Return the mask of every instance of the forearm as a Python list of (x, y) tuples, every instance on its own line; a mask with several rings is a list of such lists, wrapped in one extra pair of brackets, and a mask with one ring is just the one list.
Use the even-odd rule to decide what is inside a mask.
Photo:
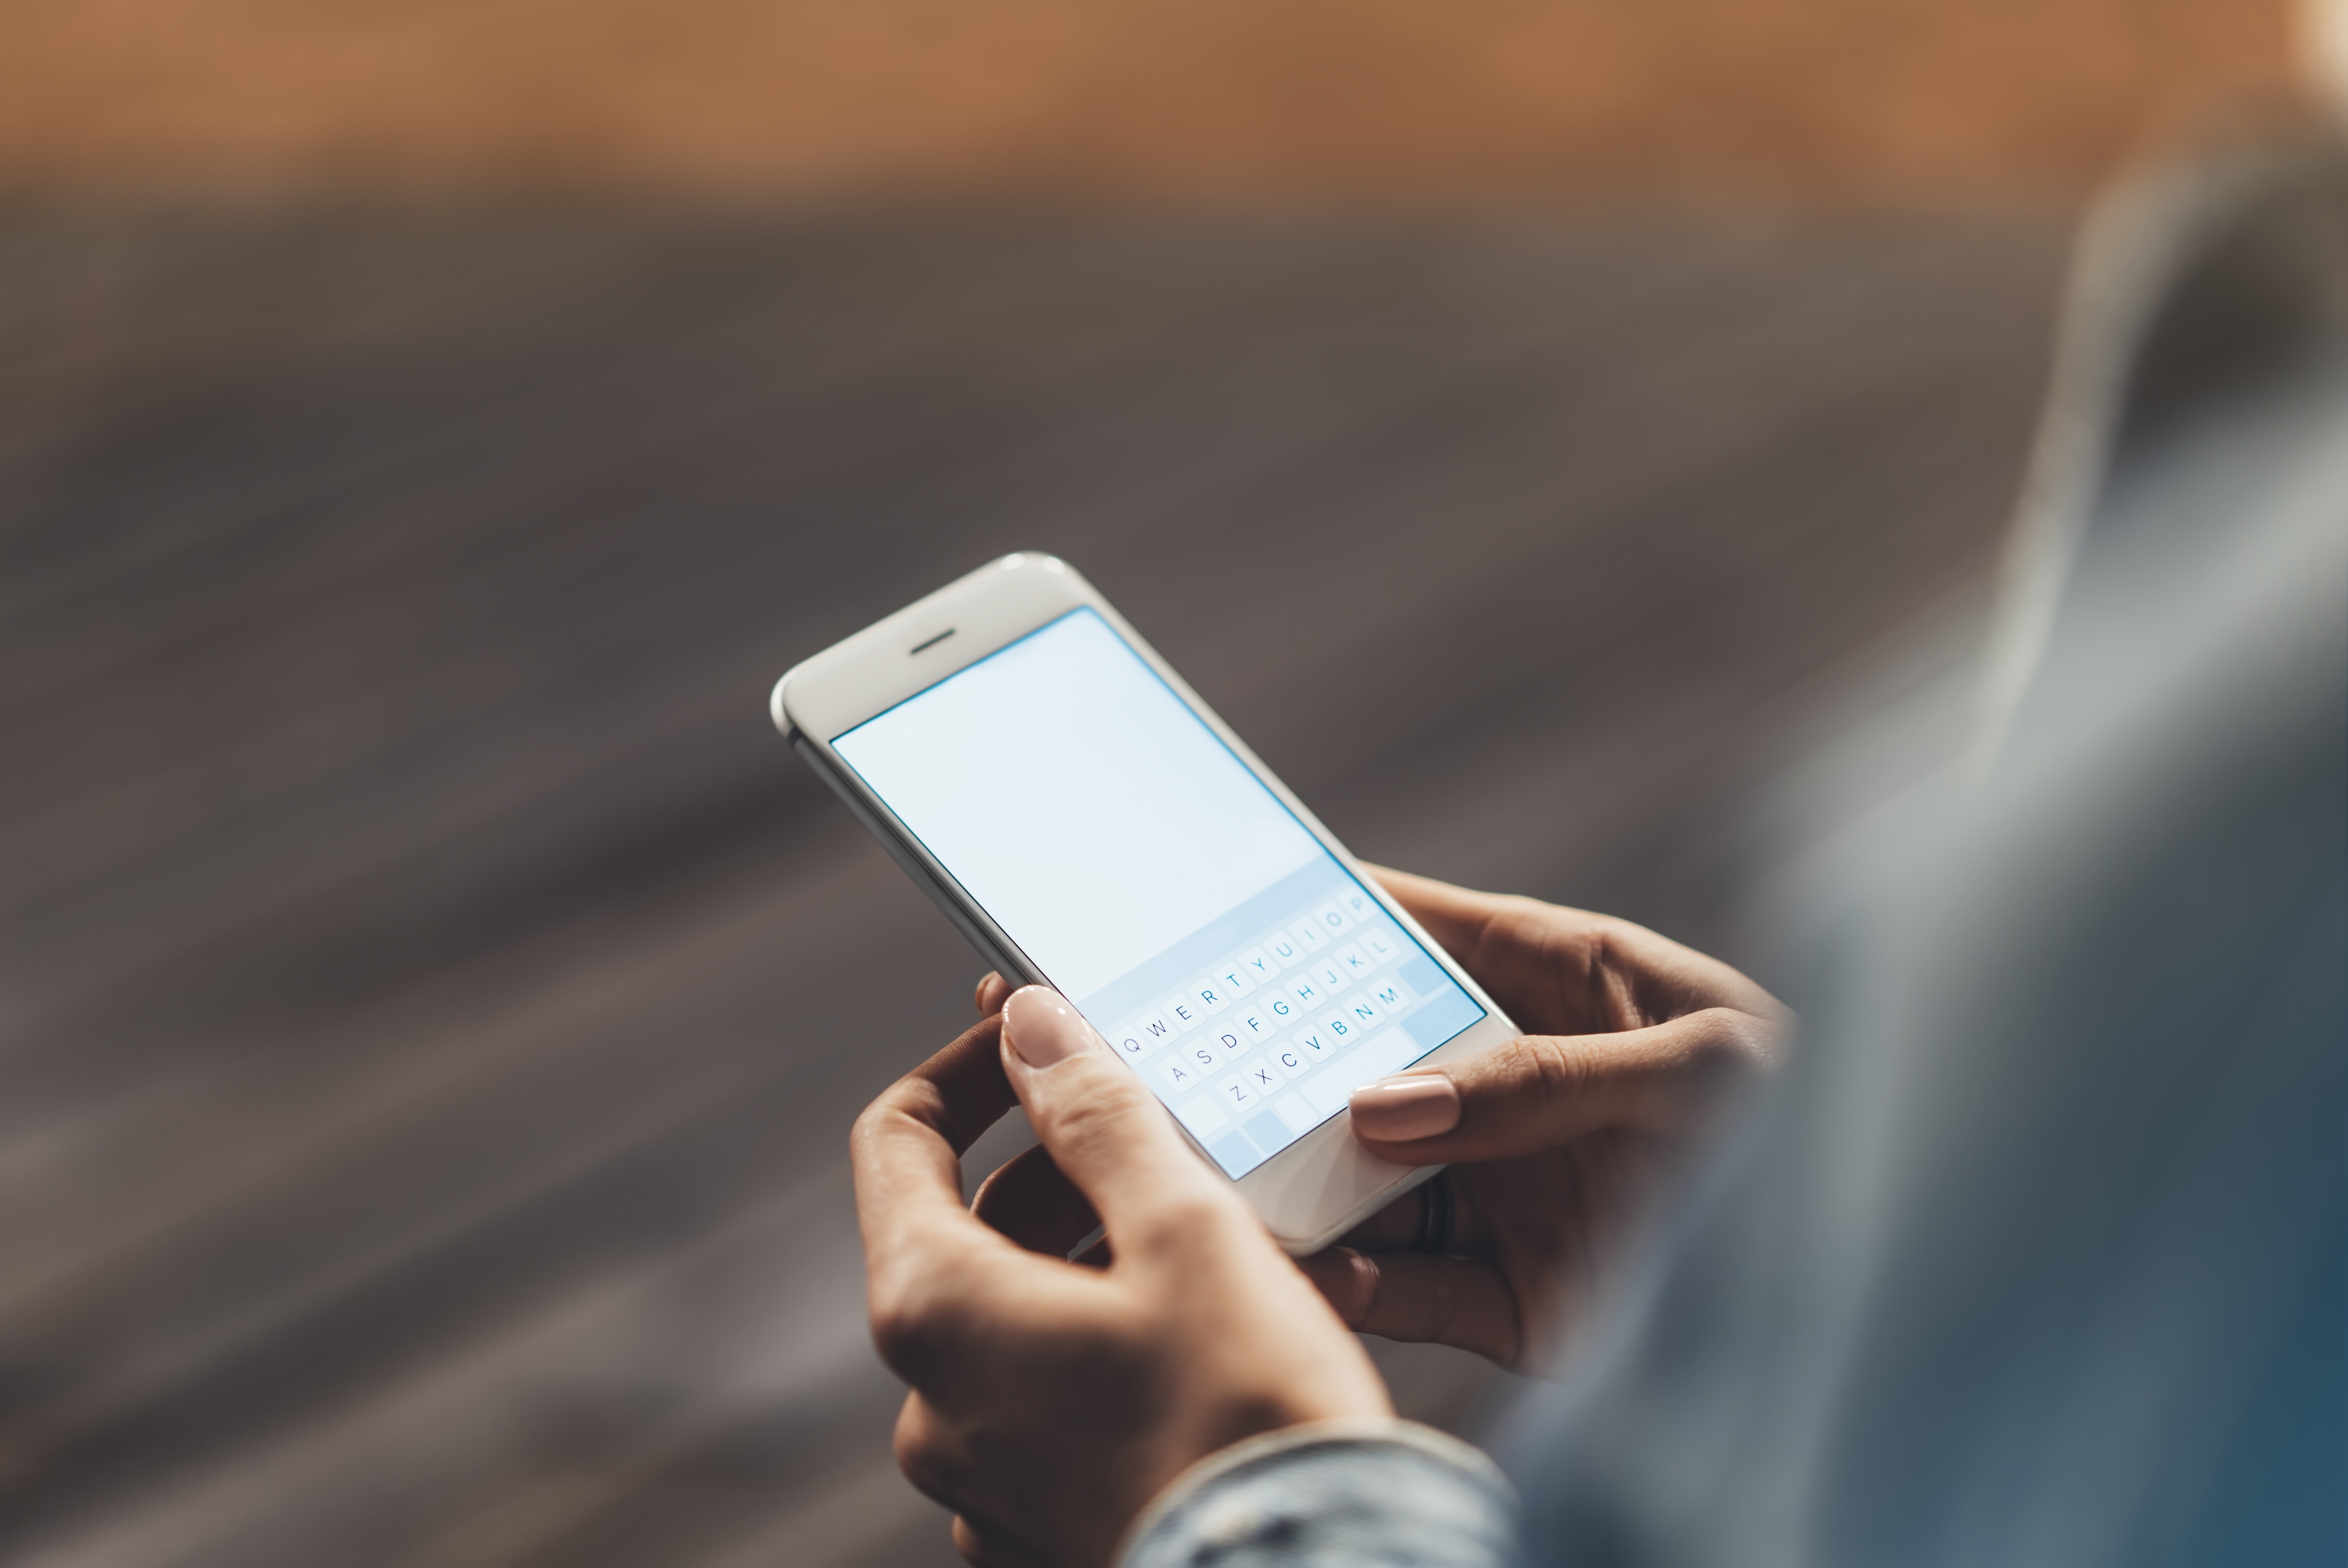
[(1120, 1553), (1119, 1568), (1503, 1568), (1515, 1562), (1516, 1499), (1497, 1468), (1475, 1450), (1426, 1428), (1397, 1421), (1323, 1423), (1266, 1435), (1212, 1455), (1181, 1478), (1137, 1521)]

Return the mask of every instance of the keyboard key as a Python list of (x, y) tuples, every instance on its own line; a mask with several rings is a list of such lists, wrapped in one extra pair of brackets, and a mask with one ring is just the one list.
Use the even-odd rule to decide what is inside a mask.
[(1416, 1002), (1409, 1023), (1401, 1030), (1417, 1042), (1421, 1050), (1430, 1050), (1445, 1042), (1485, 1015), (1484, 1009), (1458, 987), (1447, 984), (1431, 993), (1422, 993)]
[(1199, 1087), (1204, 1080), (1185, 1053), (1167, 1057), (1155, 1063), (1155, 1071), (1168, 1085), (1170, 1092), (1177, 1094), (1188, 1093)]
[(1325, 1117), (1347, 1110), (1351, 1091), (1355, 1085), (1354, 1076), (1351, 1072), (1326, 1074), (1304, 1086), (1301, 1091), (1311, 1108)]
[(1420, 954), (1407, 956), (1397, 972), (1415, 995), (1422, 999), (1431, 999), (1442, 991), (1454, 989), (1450, 977), (1429, 958)]
[(1268, 1099), (1259, 1095), (1257, 1113), (1242, 1124), (1242, 1128), (1261, 1149), (1276, 1152), (1285, 1147), (1290, 1140), (1288, 1132), (1270, 1107)]
[[(1118, 1054), (1165, 1086), (1159, 1092), (1195, 1136), (1222, 1143), (1251, 1135), (1268, 1149), (1343, 1111), (1350, 1088), (1416, 1060), (1426, 1047), (1415, 1037), (1448, 1020), (1454, 988), (1421, 948), (1396, 928), (1395, 916), (1365, 888), (1348, 884), (1158, 1006), (1133, 1018), (1106, 1036)], [(1340, 1054), (1346, 1063), (1330, 1073), (1316, 1069)], [(1401, 1030), (1385, 1027), (1407, 1010), (1412, 1022)]]
[(1206, 1144), (1210, 1157), (1228, 1173), (1236, 1178), (1246, 1173), (1262, 1163), (1265, 1155), (1243, 1128), (1235, 1128), (1220, 1134)]
[(1189, 987), (1189, 995), (1205, 1016), (1218, 1014), (1230, 1005), (1231, 996), (1220, 979), (1210, 978)]
[(1348, 1074), (1356, 1083), (1372, 1081), (1402, 1070), (1426, 1054), (1427, 1049), (1399, 1029), (1384, 1031), (1369, 1041), (1350, 1061)]
[(1281, 931), (1270, 936), (1262, 945), (1262, 949), (1284, 968), (1302, 962), (1308, 955), (1308, 949), (1292, 932)]
[(1231, 1120), (1210, 1097), (1201, 1097), (1189, 1101), (1174, 1109), (1175, 1115), (1193, 1135), (1202, 1140), (1228, 1126)]

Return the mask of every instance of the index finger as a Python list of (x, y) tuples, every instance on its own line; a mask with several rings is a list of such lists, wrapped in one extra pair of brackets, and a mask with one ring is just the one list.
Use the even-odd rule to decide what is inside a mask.
[(1007, 1066), (1039, 1139), (1057, 1168), (1099, 1215), (1119, 1256), (1147, 1256), (1148, 1245), (1126, 1251), (1134, 1228), (1163, 1222), (1169, 1228), (1195, 1230), (1207, 1214), (1241, 1218), (1254, 1234), (1262, 1235), (1230, 1184), (1186, 1145), (1169, 1110), (1066, 999), (1042, 985), (1014, 992), (1004, 1012)]
[(1374, 876), (1438, 943), (1463, 963), (1475, 949), (1496, 910), (1498, 897), (1382, 866), (1365, 863)]
[(1628, 920), (1519, 896), (1482, 893), (1385, 867), (1370, 867), (1390, 892), (1508, 1009), (1519, 1027), (1548, 1034), (1591, 1033), (1641, 1028), (1709, 1008), (1732, 1008), (1781, 1026), (1791, 1018), (1766, 990), (1729, 965)]
[(1645, 1021), (1634, 1001), (1634, 985), (1605, 960), (1606, 944), (1591, 940), (1605, 917), (1518, 896), (1489, 894), (1381, 866), (1370, 866), (1373, 874), (1433, 938), (1504, 1008), (1519, 1028), (1549, 1033), (1576, 1033), (1634, 1027)]
[(876, 1318), (890, 1313), (958, 1261), (967, 1265), (1014, 1248), (963, 1207), (960, 1155), (1015, 1102), (1000, 1063), (1000, 1016), (983, 1020), (885, 1091), (860, 1115), (850, 1138), (860, 1226), (866, 1257), (869, 1298)]

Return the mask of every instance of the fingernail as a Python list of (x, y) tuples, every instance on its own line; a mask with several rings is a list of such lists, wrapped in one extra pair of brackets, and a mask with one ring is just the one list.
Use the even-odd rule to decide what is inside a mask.
[(1014, 992), (1004, 1008), (1004, 1035), (1018, 1057), (1032, 1067), (1046, 1067), (1091, 1047), (1092, 1029), (1066, 1000), (1048, 987), (1032, 984)]
[(1457, 1086), (1446, 1073), (1425, 1073), (1391, 1078), (1355, 1089), (1348, 1100), (1354, 1128), (1359, 1134), (1387, 1142), (1402, 1142), (1424, 1138), (1452, 1130), (1460, 1121), (1461, 1104)]

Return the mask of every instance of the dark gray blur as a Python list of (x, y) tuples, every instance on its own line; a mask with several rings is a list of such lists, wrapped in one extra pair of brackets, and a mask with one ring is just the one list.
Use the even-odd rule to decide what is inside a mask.
[[(2066, 234), (2055, 216), (1858, 222), (1144, 223), (1069, 220), (786, 222), (668, 214), (16, 210), (0, 214), (0, 1557), (35, 1564), (890, 1564), (952, 1562), (942, 1517), (897, 1479), (886, 1443), (899, 1393), (866, 1347), (843, 1134), (871, 1093), (969, 1021), (973, 957), (772, 734), (763, 697), (783, 667), (1000, 551), (1041, 547), (1075, 560), (1360, 854), (1437, 875), (1613, 910), (1752, 963), (1756, 787), (1820, 712), (1931, 627), (1963, 629), (1982, 603), (2042, 391)], [(1406, 1414), (1462, 1421), (1491, 1379), (1464, 1357), (1382, 1348)]]

